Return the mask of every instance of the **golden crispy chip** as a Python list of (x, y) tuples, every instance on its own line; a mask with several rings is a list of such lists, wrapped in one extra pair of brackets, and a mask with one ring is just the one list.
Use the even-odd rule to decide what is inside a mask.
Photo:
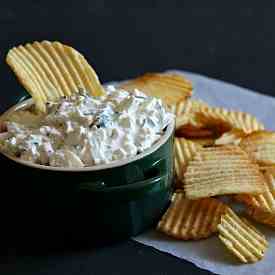
[(188, 100), (182, 101), (173, 107), (174, 114), (176, 115), (176, 129), (177, 129), (181, 126), (186, 124), (190, 124), (190, 123), (194, 126), (199, 126), (201, 127), (203, 125), (197, 125), (194, 116), (195, 112), (199, 110), (199, 109), (203, 107), (207, 107), (208, 105), (202, 101), (189, 99)]
[(217, 225), (219, 224), (221, 215), (224, 213), (227, 208), (227, 206), (221, 202), (213, 198), (209, 198), (198, 200), (189, 200), (185, 198), (183, 193), (177, 193), (173, 196), (173, 200), (170, 206), (158, 224), (157, 229), (162, 232), (170, 236), (174, 237), (178, 239), (189, 240), (196, 240), (209, 237), (211, 235), (215, 232), (217, 232)]
[(187, 100), (181, 101), (177, 104), (174, 107), (174, 113), (177, 117), (178, 116), (184, 115), (190, 113), (194, 113), (201, 110), (201, 109), (209, 107), (206, 103), (200, 100), (189, 99)]
[(176, 116), (176, 129), (178, 129), (184, 125), (188, 123), (188, 118), (189, 120), (188, 116), (184, 115), (180, 115), (182, 116)]
[(250, 134), (244, 138), (240, 144), (241, 148), (247, 152), (252, 157), (261, 165), (270, 165), (275, 164), (275, 132), (261, 131), (257, 131)]
[(180, 137), (193, 138), (201, 138), (218, 137), (225, 132), (231, 130), (231, 125), (227, 122), (219, 118), (209, 117), (204, 115), (203, 112), (206, 108), (212, 108), (204, 102), (197, 100), (190, 99), (180, 103), (174, 108), (174, 112), (176, 116), (176, 136)]
[(24, 59), (23, 59), (21, 55), (17, 54), (17, 52), (12, 49), (8, 53), (6, 61), (10, 66), (17, 76), (19, 81), (31, 95), (35, 103), (36, 107), (39, 111), (44, 112), (46, 109), (45, 103), (47, 99), (42, 89), (44, 88), (40, 86), (38, 79), (40, 77), (36, 75), (28, 64), (27, 65)]
[(251, 263), (256, 262), (262, 259), (266, 250), (268, 246), (268, 243), (263, 234), (262, 234), (244, 218), (242, 219), (237, 216), (229, 207), (224, 215), (222, 215), (220, 224), (217, 226), (220, 240), (221, 240), (231, 253), (232, 253), (243, 263)]
[(275, 177), (274, 179), (275, 172), (275, 168), (270, 168), (272, 169), (268, 169), (264, 172), (265, 180), (265, 192), (258, 195), (242, 194), (235, 196), (235, 199), (246, 204), (247, 208), (246, 209), (247, 214), (257, 221), (261, 223), (269, 225), (275, 228)]
[(260, 169), (263, 173), (266, 172), (266, 171), (271, 169), (271, 170), (275, 169), (275, 164), (270, 164), (272, 165), (260, 165), (259, 167)]
[(174, 105), (174, 113), (176, 116), (176, 129), (185, 124), (188, 123), (188, 119), (189, 115), (191, 112), (192, 104), (188, 98), (187, 100), (181, 101), (178, 104)]
[(179, 117), (180, 116), (188, 114), (190, 111), (191, 113), (192, 103), (189, 99), (187, 100), (181, 101), (175, 105), (175, 110), (174, 114)]
[(201, 100), (193, 99), (191, 99), (189, 100), (192, 106), (192, 112), (200, 112), (200, 111), (205, 109), (206, 108), (211, 108), (207, 103)]
[(202, 137), (210, 137), (215, 138), (219, 137), (224, 133), (229, 131), (233, 128), (230, 123), (219, 118), (215, 118), (210, 116), (205, 115), (204, 113), (197, 112), (195, 113), (190, 113), (185, 116), (185, 121), (178, 118), (178, 122), (176, 132), (176, 136), (181, 137), (191, 138)]
[[(176, 136), (181, 137), (191, 138), (198, 137), (208, 137), (212, 136), (216, 139), (225, 133), (231, 131), (235, 131), (235, 134), (238, 130), (248, 133), (265, 128), (256, 118), (249, 114), (241, 112), (227, 110), (223, 108), (213, 107), (208, 106), (206, 103), (195, 100), (190, 99), (185, 102), (180, 104), (175, 108), (176, 118)], [(228, 137), (224, 137), (220, 142), (229, 142)]]
[(201, 138), (195, 137), (197, 138), (191, 138), (187, 139), (189, 140), (204, 147), (206, 147), (213, 146), (215, 141), (216, 140), (212, 137), (207, 137)]
[(226, 146), (203, 148), (196, 153), (193, 159), (189, 163), (185, 174), (184, 175), (184, 188), (187, 198), (194, 199), (218, 195), (229, 194), (248, 193), (257, 194), (264, 192), (264, 179), (259, 169), (258, 165), (254, 163), (244, 151), (237, 146), (231, 145)]
[(7, 63), (12, 69), (21, 83), (31, 95), (40, 111), (45, 111), (45, 101), (56, 101), (62, 96), (67, 96), (78, 92), (82, 89), (89, 91), (92, 94), (98, 96), (104, 94), (104, 91), (93, 68), (89, 65), (84, 56), (74, 49), (58, 42), (42, 41), (44, 42), (35, 42), (31, 44), (29, 43), (24, 46), (20, 45), (11, 49), (8, 53), (6, 59)]
[(275, 226), (275, 216), (274, 212), (264, 211), (261, 209), (252, 207), (248, 207), (246, 211), (246, 213), (256, 221), (259, 223), (261, 223), (270, 226), (274, 228)]
[(193, 138), (207, 138), (212, 137), (215, 135), (214, 130), (208, 129), (207, 127), (203, 128), (197, 128), (197, 127), (190, 124), (187, 124), (183, 125), (178, 128), (175, 133), (176, 137)]
[(222, 119), (223, 118), (217, 118), (206, 115), (208, 114), (200, 113), (196, 113), (195, 116), (195, 120), (196, 120), (198, 124), (200, 124), (209, 129), (211, 129), (216, 136), (220, 136), (224, 133), (229, 131), (232, 129), (232, 125), (227, 121)]
[(257, 208), (260, 208), (267, 211), (274, 211), (275, 209), (275, 184), (274, 177), (273, 175), (275, 170), (273, 169), (269, 169), (264, 172), (265, 181), (264, 182), (264, 186), (265, 188), (263, 193), (258, 195), (242, 194), (235, 196), (235, 198), (239, 201), (244, 202), (246, 205)]
[(233, 129), (229, 131), (224, 133), (222, 136), (215, 140), (215, 145), (226, 145), (230, 144), (239, 145), (242, 140), (246, 135), (242, 130), (238, 129)]
[(182, 75), (163, 73), (147, 73), (134, 79), (128, 81), (119, 85), (120, 88), (131, 91), (137, 89), (147, 94), (147, 95), (160, 98), (169, 106), (175, 105), (182, 101), (184, 101), (192, 95), (192, 89), (193, 91), (192, 83), (183, 76)]
[(170, 105), (172, 106), (168, 106), (167, 110), (168, 108), (168, 112), (169, 111), (174, 114), (176, 113), (176, 110), (177, 106), (175, 105)]
[(175, 162), (175, 170), (177, 178), (181, 181), (183, 179), (183, 175), (186, 169), (188, 163), (199, 149), (202, 148), (200, 145), (193, 142), (185, 139), (183, 138), (175, 138), (175, 145), (174, 143), (175, 149), (175, 158), (174, 156)]
[[(224, 122), (229, 123), (227, 124), (231, 126), (231, 128), (235, 128), (243, 130), (246, 133), (251, 133), (251, 132), (264, 129), (264, 125), (258, 121), (255, 117), (247, 113), (237, 111), (233, 111), (225, 109), (226, 108), (212, 107), (205, 107), (201, 106), (197, 111), (199, 115), (204, 117), (204, 120), (217, 119)], [(198, 118), (201, 119), (203, 118)]]

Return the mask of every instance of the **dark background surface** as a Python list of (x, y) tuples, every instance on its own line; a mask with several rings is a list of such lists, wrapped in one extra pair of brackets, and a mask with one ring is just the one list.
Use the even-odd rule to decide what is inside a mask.
[[(56, 40), (72, 45), (84, 54), (93, 65), (103, 82), (133, 77), (146, 71), (159, 71), (177, 68), (199, 73), (230, 82), (268, 94), (275, 95), (273, 87), (275, 83), (274, 73), (275, 25), (275, 3), (271, 1), (202, 1), (133, 1), (113, 1), (96, 0), (92, 1), (6, 1), (0, 3), (0, 58), (3, 62), (9, 48), (20, 43), (43, 39)], [(206, 274), (186, 262), (131, 241), (85, 250), (69, 250), (56, 252), (50, 251), (41, 254), (31, 250), (23, 252), (16, 249), (16, 241), (8, 242), (17, 239), (6, 233), (7, 245), (2, 247), (0, 262), (0, 274), (170, 274)], [(0, 102), (0, 113), (12, 104), (15, 96), (19, 96), (22, 92), (7, 66), (1, 61), (0, 66), (0, 81), (1, 85)], [(15, 235), (20, 232), (20, 225), (12, 231)]]

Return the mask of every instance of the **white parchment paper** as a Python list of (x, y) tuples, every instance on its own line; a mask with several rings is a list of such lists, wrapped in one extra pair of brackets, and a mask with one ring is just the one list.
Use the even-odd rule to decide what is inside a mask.
[[(137, 241), (155, 248), (169, 253), (180, 258), (185, 259), (193, 263), (199, 267), (213, 272), (218, 274), (227, 275), (239, 274), (242, 275), (275, 274), (275, 232), (263, 226), (256, 224), (257, 228), (265, 234), (270, 244), (269, 248), (264, 259), (258, 263), (245, 265), (240, 265), (229, 253), (224, 247), (217, 237), (213, 237), (206, 240), (186, 242), (172, 239), (152, 230), (134, 238)], [(263, 95), (250, 90), (195, 74), (186, 72), (181, 72), (194, 83), (195, 91), (194, 98), (199, 98), (213, 105), (222, 106), (231, 109), (248, 112), (254, 114), (258, 119), (264, 123), (267, 129), (275, 130), (275, 98)]]

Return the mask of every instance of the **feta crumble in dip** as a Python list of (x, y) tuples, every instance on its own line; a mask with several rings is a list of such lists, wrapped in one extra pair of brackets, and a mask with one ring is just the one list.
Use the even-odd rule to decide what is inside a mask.
[(169, 123), (174, 119), (174, 115), (167, 111), (161, 100), (153, 97), (149, 97), (137, 90), (132, 93), (118, 89), (110, 85), (106, 89), (106, 95), (99, 97), (93, 97), (84, 92), (63, 98), (57, 103), (48, 102), (46, 115), (35, 115), (31, 110), (17, 111), (5, 122), (6, 132), (0, 134), (0, 151), (23, 160), (38, 164), (59, 167), (85, 167), (109, 163), (131, 157), (143, 152), (160, 139)]

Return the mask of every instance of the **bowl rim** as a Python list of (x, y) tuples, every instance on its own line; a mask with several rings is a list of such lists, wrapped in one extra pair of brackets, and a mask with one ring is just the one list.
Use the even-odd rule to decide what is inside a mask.
[[(147, 150), (135, 156), (129, 158), (111, 162), (112, 163), (91, 166), (79, 168), (67, 167), (56, 167), (37, 164), (14, 157), (4, 152), (0, 152), (3, 155), (9, 159), (25, 166), (37, 169), (53, 171), (66, 172), (82, 172), (97, 171), (114, 168), (123, 166), (131, 163), (146, 157), (156, 151), (164, 144), (165, 144), (170, 137), (173, 134), (175, 126), (175, 121), (176, 120), (172, 119), (170, 125), (169, 123), (167, 127), (163, 136)], [(33, 104), (32, 98), (30, 98), (17, 103), (11, 107), (1, 115), (0, 120), (3, 121), (12, 113), (19, 110), (23, 110)]]

